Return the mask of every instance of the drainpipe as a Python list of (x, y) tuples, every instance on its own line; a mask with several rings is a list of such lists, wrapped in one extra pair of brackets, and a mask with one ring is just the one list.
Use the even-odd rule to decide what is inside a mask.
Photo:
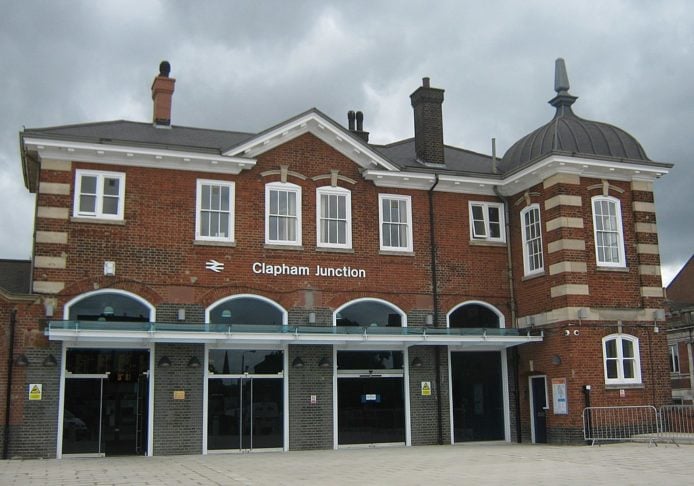
[(14, 340), (16, 321), (16, 309), (12, 309), (10, 316), (10, 335), (8, 347), (8, 361), (7, 382), (5, 412), (4, 430), (3, 451), (3, 459), (8, 459), (9, 447), (9, 431), (10, 415), (11, 395), (14, 360)]
[[(510, 212), (508, 199), (500, 193), (497, 185), (494, 185), (494, 192), (496, 196), (502, 200), (504, 204), (505, 224), (505, 228), (507, 239), (507, 272), (509, 291), (511, 319), (511, 324), (513, 328), (517, 328), (516, 317), (516, 308), (515, 291), (513, 277), (510, 223)], [(520, 378), (519, 369), (520, 360), (518, 351), (515, 348), (516, 380), (516, 429), (518, 442), (521, 443), (521, 420), (520, 416), (521, 412), (520, 401)], [(496, 167), (496, 154), (495, 139), (492, 139), (492, 158), (494, 167)]]
[[(433, 309), (433, 323), (435, 328), (437, 326), (439, 315), (437, 267), (436, 254), (437, 253), (435, 235), (435, 213), (433, 203), (433, 192), (439, 182), (438, 174), (436, 174), (434, 183), (431, 187), (428, 192), (430, 232), (431, 266), (432, 289)], [(437, 425), (438, 423), (437, 435), (439, 445), (443, 445), (442, 407), (441, 380), (441, 346), (435, 346), (436, 380), (436, 386), (438, 391), (437, 404)]]

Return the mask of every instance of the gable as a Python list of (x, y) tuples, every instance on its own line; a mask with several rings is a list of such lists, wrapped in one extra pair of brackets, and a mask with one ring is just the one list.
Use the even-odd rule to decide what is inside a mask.
[(310, 133), (358, 165), (361, 169), (377, 169), (389, 171), (399, 171), (396, 166), (374, 150), (361, 139), (315, 109), (311, 110), (267, 130), (241, 144), (231, 148), (222, 154), (226, 156), (244, 157), (253, 158), (306, 133)]

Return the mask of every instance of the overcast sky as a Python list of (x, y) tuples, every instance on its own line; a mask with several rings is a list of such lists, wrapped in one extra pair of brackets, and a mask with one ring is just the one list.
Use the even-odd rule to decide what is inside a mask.
[(30, 259), (34, 198), (23, 185), (17, 133), (24, 127), (39, 127), (120, 119), (150, 122), (152, 114), (150, 86), (162, 59), (170, 61), (176, 82), (172, 114), (175, 125), (257, 132), (314, 106), (342, 124), (349, 109), (365, 111), (364, 127), (377, 144), (413, 136), (413, 123), (409, 95), (429, 75), (432, 86), (444, 89), (444, 143), (490, 154), (492, 137), (496, 138), (500, 155), (515, 141), (552, 118), (554, 109), (545, 102), (553, 97), (554, 58), (565, 57), (577, 116), (615, 124), (637, 137), (652, 160), (677, 164), (670, 174), (655, 183), (663, 281), (666, 285), (694, 251), (694, 211), (691, 198), (694, 179), (694, 2), (688, 1), (468, 1), (146, 1), (66, 1), (0, 0), (0, 258)]

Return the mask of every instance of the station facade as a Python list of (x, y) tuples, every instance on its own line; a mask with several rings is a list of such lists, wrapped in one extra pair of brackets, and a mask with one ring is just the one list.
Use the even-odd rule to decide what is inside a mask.
[(174, 82), (164, 61), (152, 86), (153, 122), (119, 121), (24, 130), (19, 134), (26, 187), (37, 196), (33, 255), (27, 291), (0, 292), (0, 316), (8, 338), (1, 370), (7, 394), (2, 440), (5, 457), (62, 457), (70, 455), (156, 455), (499, 441), (577, 443), (584, 437), (581, 413), (586, 405), (662, 404), (670, 400), (667, 340), (656, 324), (664, 315), (652, 186), (672, 165), (650, 161), (636, 139), (620, 129), (574, 116), (564, 62), (558, 59), (554, 118), (496, 158), (443, 144), (443, 90), (431, 87), (428, 78), (411, 95), (416, 136), (386, 145), (370, 144), (361, 112), (350, 112), (345, 128), (314, 108), (256, 134), (181, 127), (170, 123)]

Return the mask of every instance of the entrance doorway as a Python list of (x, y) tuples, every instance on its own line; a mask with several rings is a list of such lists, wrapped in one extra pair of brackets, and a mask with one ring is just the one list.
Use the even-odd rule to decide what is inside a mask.
[(69, 349), (66, 353), (66, 367), (64, 393), (62, 454), (103, 455), (145, 455), (147, 450), (149, 350), (99, 349)]
[(208, 407), (207, 450), (250, 451), (261, 449), (282, 449), (284, 445), (284, 389), (283, 352), (279, 350), (210, 350), (209, 355), (208, 384)]
[(451, 352), (451, 372), (454, 442), (504, 440), (505, 436), (505, 431), (501, 357), (500, 352), (496, 351), (488, 352)]
[(337, 400), (338, 415), (337, 420), (338, 445), (402, 443), (406, 441), (405, 430), (405, 411), (403, 361), (403, 353), (399, 351), (338, 351)]
[(547, 412), (548, 408), (547, 395), (547, 383), (546, 376), (532, 376), (530, 379), (530, 396), (532, 443), (547, 443)]

